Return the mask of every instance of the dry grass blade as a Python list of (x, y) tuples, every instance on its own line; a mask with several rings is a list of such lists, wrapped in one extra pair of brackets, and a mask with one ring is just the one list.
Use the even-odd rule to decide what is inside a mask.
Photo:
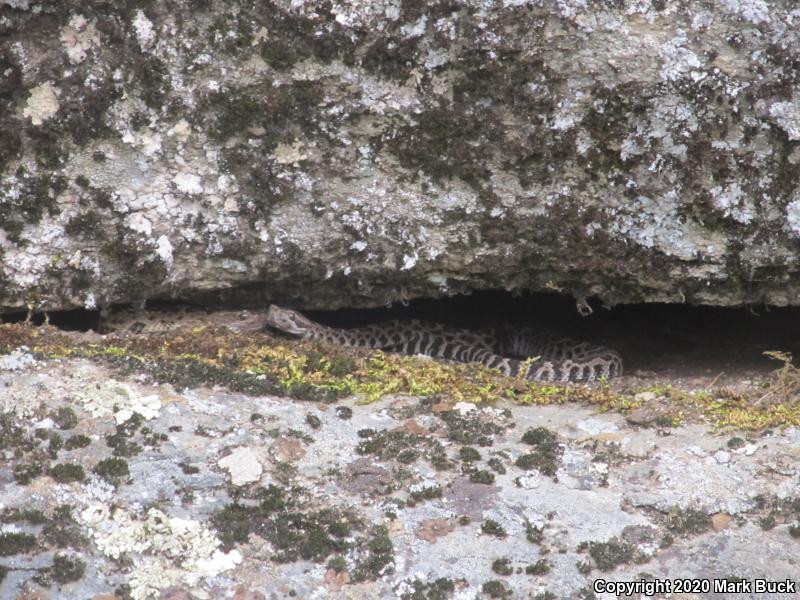
[(764, 402), (767, 398), (777, 395), (779, 400), (789, 401), (793, 401), (800, 396), (800, 369), (794, 366), (792, 362), (793, 358), (791, 353), (783, 351), (765, 351), (763, 354), (769, 358), (782, 362), (782, 366), (771, 373), (771, 380), (767, 392), (756, 400), (755, 404), (759, 405)]

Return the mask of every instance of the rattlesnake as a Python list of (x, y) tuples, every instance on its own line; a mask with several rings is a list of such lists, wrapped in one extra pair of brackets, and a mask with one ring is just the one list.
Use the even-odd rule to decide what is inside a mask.
[(426, 356), (462, 362), (476, 362), (497, 370), (506, 375), (535, 381), (588, 382), (612, 378), (622, 374), (622, 359), (616, 351), (600, 346), (559, 337), (527, 326), (473, 331), (417, 320), (398, 320), (348, 329), (331, 328), (317, 323), (292, 310), (272, 305), (266, 314), (266, 325), (291, 336), (322, 341), (343, 346), (380, 349), (389, 352)]

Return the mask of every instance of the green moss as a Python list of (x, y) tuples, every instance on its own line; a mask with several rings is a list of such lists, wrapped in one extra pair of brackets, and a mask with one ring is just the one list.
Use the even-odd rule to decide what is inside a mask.
[(418, 579), (411, 582), (406, 582), (406, 585), (412, 587), (411, 591), (405, 592), (400, 596), (400, 600), (447, 600), (455, 590), (455, 581), (443, 577), (431, 582), (424, 582)]
[(425, 458), (433, 467), (440, 470), (450, 468), (450, 463), (447, 459), (445, 450), (441, 443), (429, 436), (412, 434), (402, 431), (387, 431), (375, 432), (371, 430), (360, 430), (358, 433), (362, 440), (356, 447), (356, 453), (363, 455), (373, 455), (383, 460), (389, 460), (396, 459), (405, 464), (409, 464), (421, 457)]
[(492, 563), (492, 570), (499, 575), (508, 576), (513, 574), (513, 568), (511, 565), (511, 560), (508, 558), (497, 558)]
[(374, 581), (389, 571), (394, 559), (394, 549), (388, 534), (388, 528), (382, 524), (372, 528), (361, 550), (366, 555), (358, 563), (353, 571), (353, 580), (357, 582), (366, 581)]
[(495, 477), (493, 473), (487, 470), (477, 470), (470, 473), (469, 480), (474, 483), (489, 485), (494, 483)]
[(200, 469), (196, 466), (192, 465), (185, 461), (183, 461), (177, 464), (185, 475), (193, 475), (199, 473)]
[(67, 450), (73, 450), (86, 447), (91, 444), (91, 439), (87, 436), (83, 434), (76, 434), (67, 439), (63, 447)]
[(762, 529), (766, 531), (772, 529), (776, 526), (777, 522), (774, 512), (771, 512), (760, 519), (759, 520), (759, 524)]
[(474, 462), (480, 460), (481, 457), (479, 452), (473, 448), (468, 446), (466, 446), (459, 449), (459, 457), (462, 461), (467, 462)]
[(85, 480), (85, 471), (81, 465), (75, 464), (64, 463), (55, 465), (49, 470), (49, 475), (54, 479), (60, 483), (79, 482)]
[(124, 459), (118, 458), (110, 458), (99, 461), (92, 471), (110, 482), (117, 484), (121, 479), (129, 476), (129, 471), (128, 464)]
[(501, 460), (496, 457), (492, 457), (487, 461), (487, 465), (496, 473), (501, 475), (506, 473), (506, 469), (504, 465)]
[(25, 521), (33, 525), (39, 525), (45, 523), (47, 519), (42, 511), (33, 509), (4, 508), (0, 513), (0, 522), (7, 523)]
[(452, 441), (463, 444), (474, 444), (485, 447), (493, 445), (493, 436), (504, 431), (503, 427), (492, 422), (485, 421), (474, 411), (463, 415), (457, 411), (445, 411), (439, 415), (445, 423), (447, 428), (447, 438)]
[(534, 575), (539, 576), (547, 574), (551, 569), (550, 563), (545, 559), (540, 559), (535, 563), (525, 566), (525, 573), (529, 575)]
[(9, 568), (2, 565), (0, 565), (0, 585), (2, 584), (10, 570)]
[(47, 437), (48, 441), (48, 449), (47, 447), (48, 455), (52, 458), (56, 458), (58, 452), (63, 446), (63, 438), (58, 434), (54, 432), (49, 432)]
[(43, 474), (44, 470), (42, 463), (37, 461), (37, 462), (18, 464), (14, 466), (13, 473), (14, 480), (21, 485), (29, 485), (33, 479)]
[(71, 407), (61, 407), (53, 414), (51, 414), (51, 417), (59, 429), (66, 430), (72, 429), (78, 425), (78, 419), (76, 413)]
[(800, 539), (800, 523), (798, 523), (790, 526), (789, 525), (788, 531), (789, 535), (793, 538)]
[(73, 518), (71, 513), (73, 508), (68, 505), (60, 505), (54, 510), (52, 515), (44, 526), (41, 533), (41, 537), (48, 544), (60, 548), (65, 548), (82, 549), (88, 547), (88, 540), (81, 532), (81, 528)]
[(36, 547), (36, 538), (32, 535), (24, 533), (8, 532), (0, 532), (0, 556), (11, 556), (17, 554), (22, 554), (30, 552)]
[(733, 450), (738, 449), (744, 447), (747, 443), (745, 440), (739, 437), (733, 437), (728, 440), (726, 445)]
[(442, 497), (443, 493), (441, 486), (435, 485), (437, 486), (424, 487), (418, 491), (411, 492), (410, 497), (413, 502), (417, 502), (437, 499)]
[(521, 441), (534, 447), (533, 451), (522, 455), (517, 458), (515, 465), (525, 470), (536, 469), (545, 475), (554, 477), (560, 464), (564, 449), (559, 442), (556, 434), (544, 428), (540, 427), (525, 432)]
[(54, 558), (51, 573), (53, 580), (62, 584), (80, 580), (84, 576), (86, 564), (81, 559), (63, 554), (56, 554)]
[(486, 519), (481, 526), (481, 531), (485, 534), (495, 537), (503, 539), (507, 537), (507, 533), (505, 529), (497, 521), (490, 519)]
[(130, 440), (138, 431), (145, 419), (138, 413), (135, 413), (123, 423), (117, 425), (115, 433), (105, 436), (106, 444), (113, 449), (113, 455), (117, 457), (131, 457), (140, 453), (143, 449), (141, 445)]
[(675, 506), (666, 517), (665, 524), (667, 528), (671, 533), (681, 535), (688, 535), (701, 533), (709, 529), (712, 524), (709, 516), (704, 512), (691, 508), (685, 509)]
[(526, 532), (526, 538), (530, 543), (537, 544), (541, 544), (544, 538), (543, 527), (538, 527), (526, 520), (525, 524)]
[(146, 427), (143, 427), (140, 432), (142, 436), (142, 443), (146, 446), (156, 448), (168, 440), (168, 436), (164, 433), (160, 432), (155, 432)]
[(593, 560), (596, 567), (602, 571), (608, 571), (613, 569), (620, 565), (629, 564), (635, 560), (642, 560), (632, 544), (613, 538), (606, 542), (590, 542), (579, 545), (578, 550), (583, 551), (587, 550)]
[(498, 580), (488, 580), (482, 586), (482, 592), (492, 598), (499, 598), (503, 599), (512, 597), (512, 591), (502, 582)]
[(337, 406), (335, 410), (337, 417), (343, 420), (349, 420), (352, 416), (353, 412), (351, 408), (346, 406)]

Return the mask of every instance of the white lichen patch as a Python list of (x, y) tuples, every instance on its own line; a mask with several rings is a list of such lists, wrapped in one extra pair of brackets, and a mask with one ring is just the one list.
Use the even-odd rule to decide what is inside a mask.
[(769, 21), (771, 13), (770, 8), (765, 0), (721, 0), (721, 4), (725, 9), (734, 13), (743, 19), (751, 23), (756, 24)]
[(701, 255), (712, 258), (720, 258), (724, 253), (725, 245), (720, 239), (720, 235), (711, 235), (705, 230), (697, 226), (679, 224), (673, 218), (680, 205), (678, 193), (674, 191), (670, 191), (655, 199), (644, 196), (639, 196), (626, 202), (625, 209), (609, 209), (607, 213), (611, 219), (608, 230), (646, 248), (658, 249), (667, 255), (676, 257), (683, 260), (692, 260)]
[(202, 183), (200, 177), (194, 174), (185, 172), (182, 172), (175, 175), (172, 180), (175, 184), (179, 191), (191, 194), (200, 194), (203, 190)]
[(280, 164), (295, 164), (307, 158), (307, 156), (304, 152), (304, 147), (303, 143), (296, 139), (292, 144), (279, 143), (273, 152), (273, 155), (276, 161)]
[(756, 215), (756, 208), (753, 201), (748, 196), (738, 183), (733, 183), (723, 187), (717, 185), (710, 190), (711, 196), (711, 202), (713, 206), (727, 217), (731, 218), (740, 223), (745, 224), (752, 222)]
[(679, 29), (675, 37), (661, 47), (659, 53), (661, 60), (661, 66), (660, 75), (663, 80), (670, 81), (674, 81), (684, 76), (694, 73), (696, 78), (702, 77), (702, 74), (696, 70), (701, 68), (702, 64), (699, 58), (691, 49), (687, 48), (688, 41), (685, 32)]
[(796, 100), (791, 101), (775, 102), (769, 106), (769, 115), (786, 133), (790, 140), (797, 141), (800, 137), (800, 102)]
[(155, 37), (155, 33), (153, 24), (147, 17), (142, 10), (138, 10), (133, 21), (133, 25), (138, 43), (142, 51), (147, 51), (153, 44)]
[(257, 457), (249, 448), (244, 447), (240, 447), (233, 450), (229, 455), (222, 458), (217, 462), (218, 466), (228, 471), (233, 485), (239, 486), (258, 481), (261, 477), (263, 469)]
[(0, 356), (0, 371), (18, 371), (23, 370), (35, 365), (36, 361), (27, 347), (21, 346), (8, 354)]
[(135, 600), (146, 600), (159, 596), (161, 590), (174, 585), (195, 585), (203, 578), (216, 576), (235, 567), (243, 560), (237, 549), (225, 554), (219, 550), (220, 542), (214, 532), (198, 521), (170, 517), (158, 509), (151, 508), (142, 520), (120, 507), (111, 512), (105, 504), (92, 503), (80, 513), (79, 519), (89, 530), (96, 547), (106, 556), (115, 560), (126, 554), (134, 564), (130, 575), (131, 595)]
[(40, 125), (45, 121), (55, 115), (59, 109), (59, 103), (58, 99), (59, 91), (50, 81), (46, 81), (30, 90), (28, 99), (25, 107), (22, 112), (24, 116), (31, 119), (32, 125)]
[(786, 212), (787, 226), (795, 235), (800, 236), (800, 199), (795, 199), (787, 205)]
[(164, 234), (158, 238), (156, 245), (156, 254), (167, 267), (171, 267), (174, 261), (173, 254), (173, 247), (168, 238)]
[(161, 406), (161, 400), (157, 394), (150, 394), (144, 395), (136, 393), (129, 385), (114, 380), (110, 380), (99, 387), (87, 389), (79, 399), (94, 418), (113, 414), (117, 423), (123, 423), (136, 413), (148, 420), (158, 417)]
[(73, 64), (79, 64), (85, 60), (89, 51), (94, 47), (98, 46), (100, 42), (94, 19), (90, 21), (86, 19), (83, 15), (77, 14), (71, 17), (67, 25), (61, 29), (61, 34), (60, 38), (63, 44), (69, 60)]

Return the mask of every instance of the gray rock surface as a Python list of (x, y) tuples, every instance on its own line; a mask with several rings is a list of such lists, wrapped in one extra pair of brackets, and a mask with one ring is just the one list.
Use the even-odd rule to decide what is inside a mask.
[(490, 288), (564, 291), (577, 297), (599, 296), (607, 304), (644, 301), (796, 304), (798, 295), (800, 199), (796, 175), (800, 158), (800, 45), (795, 0), (627, 0), (599, 2), (580, 0), (436, 0), (215, 1), (73, 3), (15, 0), (0, 5), (0, 306), (47, 309), (98, 306), (156, 296), (192, 298), (209, 289), (242, 287), (241, 298), (269, 298), (306, 307), (374, 306), (402, 299)]
[[(580, 406), (454, 406), (448, 411), (417, 398), (387, 398), (368, 406), (346, 399), (339, 407), (265, 396), (250, 396), (205, 388), (175, 389), (134, 373), (126, 377), (84, 359), (33, 361), (23, 348), (0, 366), (0, 569), (0, 598), (77, 598), (169, 598), (261, 600), (268, 598), (481, 598), (503, 588), (514, 598), (615, 598), (591, 590), (596, 579), (620, 582), (689, 579), (796, 581), (800, 559), (799, 432), (795, 428), (742, 438), (710, 434), (699, 424), (663, 430), (633, 427), (619, 414), (594, 414)], [(672, 598), (731, 598), (713, 593), (672, 594)], [(736, 598), (799, 598), (800, 594), (752, 594)], [(539, 457), (526, 468), (517, 460), (528, 453)], [(81, 466), (82, 477), (55, 465)], [(43, 470), (37, 475), (29, 469), (38, 462)], [(426, 595), (438, 586), (444, 595)]]

